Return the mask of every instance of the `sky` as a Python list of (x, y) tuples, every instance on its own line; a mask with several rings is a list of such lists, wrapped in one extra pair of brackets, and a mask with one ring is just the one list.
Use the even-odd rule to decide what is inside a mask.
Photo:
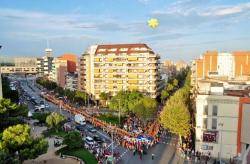
[[(134, 43), (146, 43), (157, 53), (161, 56), (161, 59), (184, 60), (189, 61), (200, 56), (204, 52), (208, 50), (228, 51), (241, 50), (250, 50), (250, 1), (244, 0), (1, 0), (0, 5), (0, 43), (3, 47), (0, 51), (0, 56), (44, 56), (44, 50), (47, 46), (47, 40), (49, 40), (49, 47), (53, 49), (54, 57), (68, 52), (77, 54), (79, 56), (85, 51), (87, 47), (93, 44)], [(159, 26), (155, 29), (148, 27), (146, 22), (151, 18), (155, 18), (159, 20)]]

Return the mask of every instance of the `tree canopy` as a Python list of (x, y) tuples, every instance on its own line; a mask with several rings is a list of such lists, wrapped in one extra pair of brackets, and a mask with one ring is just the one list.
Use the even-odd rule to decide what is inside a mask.
[(58, 130), (59, 126), (65, 119), (65, 117), (63, 115), (53, 112), (51, 114), (47, 116), (46, 121), (46, 122), (50, 128), (56, 128), (54, 129)]
[(190, 82), (189, 77), (190, 79), (190, 73), (187, 72), (186, 78), (183, 87), (176, 91), (168, 100), (163, 110), (160, 115), (160, 121), (163, 126), (163, 127), (176, 134), (180, 136), (184, 136), (185, 137), (189, 135), (191, 126), (190, 123), (189, 101), (190, 93)]
[(109, 103), (109, 108), (118, 111), (119, 109), (119, 107), (122, 112), (134, 112), (132, 111), (136, 108), (135, 107), (144, 96), (143, 97), (142, 93), (135, 91), (119, 91), (117, 95), (112, 97)]
[[(48, 147), (48, 144), (46, 140), (41, 138), (34, 139), (30, 137), (30, 128), (28, 125), (24, 125), (18, 124), (19, 125), (11, 126), (4, 130), (0, 143), (0, 160), (7, 158), (10, 156), (14, 157), (16, 152), (18, 152), (18, 155), (21, 161), (25, 160), (26, 159), (32, 159), (37, 157), (37, 156), (46, 152)], [(11, 159), (11, 161), (15, 161), (17, 160)]]
[(140, 102), (135, 105), (134, 113), (142, 120), (144, 121), (142, 122), (145, 122), (153, 117), (157, 110), (157, 104), (156, 100), (148, 97), (145, 97), (139, 101)]
[(169, 79), (168, 80), (164, 88), (161, 92), (161, 102), (163, 102), (169, 98), (177, 89), (182, 87), (183, 86), (186, 79), (185, 78), (189, 75), (187, 75), (189, 71), (188, 67), (187, 69), (185, 69), (181, 71), (176, 75), (172, 77)]
[(2, 144), (3, 148), (7, 148), (11, 151), (22, 147), (23, 145), (27, 145), (31, 143), (30, 131), (30, 127), (28, 125), (24, 125), (18, 124), (19, 125), (11, 126), (4, 130), (2, 138)]
[(28, 110), (27, 106), (22, 105), (18, 105), (14, 103), (12, 103), (10, 99), (1, 99), (0, 102), (0, 132), (9, 126), (17, 124), (23, 122), (21, 118), (27, 116), (28, 112)]
[(17, 90), (11, 90), (10, 85), (9, 79), (8, 78), (3, 76), (2, 79), (2, 86), (3, 98), (8, 99), (9, 99), (13, 102), (16, 102), (16, 104), (19, 100), (19, 94)]
[(80, 148), (82, 145), (82, 138), (79, 132), (75, 131), (71, 131), (73, 132), (70, 132), (64, 137), (63, 144), (67, 145), (69, 149), (71, 149)]

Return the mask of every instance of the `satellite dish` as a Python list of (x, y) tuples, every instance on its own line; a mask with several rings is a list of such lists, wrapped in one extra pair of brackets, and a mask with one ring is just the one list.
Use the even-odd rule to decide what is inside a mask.
[(154, 18), (152, 18), (148, 20), (148, 26), (152, 28), (153, 29), (157, 28), (159, 26), (159, 22), (158, 19)]

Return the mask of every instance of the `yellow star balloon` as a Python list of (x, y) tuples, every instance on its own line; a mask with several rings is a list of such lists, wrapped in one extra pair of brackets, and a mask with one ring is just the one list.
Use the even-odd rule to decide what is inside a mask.
[(154, 29), (157, 27), (158, 27), (159, 24), (158, 19), (154, 18), (152, 18), (148, 20), (148, 26)]

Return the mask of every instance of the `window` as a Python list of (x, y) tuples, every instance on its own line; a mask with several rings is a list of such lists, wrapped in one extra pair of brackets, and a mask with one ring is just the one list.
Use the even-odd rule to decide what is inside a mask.
[(203, 111), (203, 115), (208, 115), (208, 105), (205, 105)]
[(218, 119), (214, 118), (212, 120), (212, 129), (217, 129), (217, 120)]
[(213, 116), (217, 116), (218, 110), (218, 109), (217, 105), (213, 105), (213, 109), (212, 114)]
[(201, 128), (206, 129), (207, 129), (207, 118), (203, 118), (203, 127)]

